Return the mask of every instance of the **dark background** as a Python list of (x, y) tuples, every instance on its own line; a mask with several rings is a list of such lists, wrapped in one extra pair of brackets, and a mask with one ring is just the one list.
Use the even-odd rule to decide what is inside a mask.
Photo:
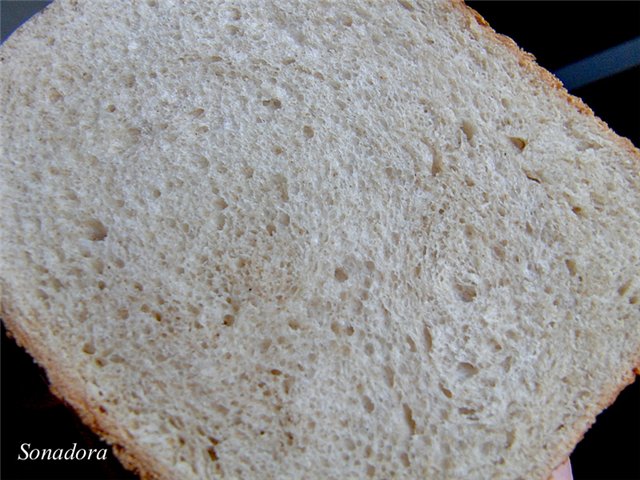
[[(106, 461), (17, 462), (16, 458), (24, 441), (42, 447), (71, 446), (75, 441), (79, 448), (102, 448), (107, 446), (81, 423), (67, 407), (49, 393), (46, 376), (33, 362), (30, 357), (11, 340), (2, 325), (1, 376), (1, 453), (2, 479), (133, 479), (137, 477), (124, 470), (110, 452)], [(553, 71), (640, 35), (640, 2), (508, 2), (468, 1), (496, 30), (511, 37), (525, 50), (534, 54), (541, 65)], [(623, 391), (613, 405), (599, 416), (596, 423), (579, 444), (571, 457), (575, 480), (640, 480), (640, 381), (637, 376), (635, 383)], [(571, 92), (581, 98), (618, 133), (631, 139), (636, 146), (640, 146), (640, 67), (636, 67)], [(50, 2), (2, 0), (0, 4), (0, 24), (3, 40), (26, 18)]]

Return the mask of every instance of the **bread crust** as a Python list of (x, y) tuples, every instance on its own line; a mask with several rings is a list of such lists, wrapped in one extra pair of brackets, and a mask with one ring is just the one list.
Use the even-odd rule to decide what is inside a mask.
[[(132, 470), (143, 479), (156, 480), (172, 478), (169, 471), (163, 468), (131, 439), (126, 436), (120, 426), (111, 421), (106, 411), (101, 410), (99, 405), (91, 400), (83, 389), (83, 385), (56, 363), (54, 354), (44, 345), (40, 343), (23, 328), (20, 319), (27, 319), (28, 315), (18, 311), (13, 306), (7, 290), (2, 293), (2, 304), (0, 308), (0, 315), (7, 329), (20, 345), (46, 370), (52, 392), (74, 410), (84, 423), (111, 445), (114, 454), (126, 468)], [(587, 117), (596, 121), (604, 135), (618, 145), (632, 157), (636, 168), (640, 167), (640, 150), (634, 147), (630, 140), (618, 136), (580, 99), (568, 93), (560, 81), (548, 71), (538, 65), (532, 55), (521, 50), (512, 39), (504, 35), (496, 33), (479, 13), (466, 5), (463, 0), (448, 0), (471, 22), (475, 22), (482, 27), (483, 34), (493, 41), (505, 46), (518, 58), (520, 66), (534, 74), (556, 94), (560, 95), (569, 105)], [(593, 423), (598, 413), (612, 404), (623, 389), (634, 381), (636, 373), (640, 375), (640, 350), (631, 360), (629, 370), (614, 389), (602, 394), (600, 401), (585, 412), (583, 426), (576, 426), (576, 431), (571, 440), (557, 446), (550, 455), (551, 459), (545, 471), (538, 472), (541, 479), (563, 462)], [(18, 38), (30, 31), (28, 23), (14, 34)]]

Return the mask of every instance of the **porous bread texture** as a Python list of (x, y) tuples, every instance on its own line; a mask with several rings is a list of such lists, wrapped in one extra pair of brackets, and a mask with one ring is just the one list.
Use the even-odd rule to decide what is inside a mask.
[(600, 411), (633, 376), (632, 368), (640, 364), (640, 208), (639, 155), (558, 88), (513, 45), (498, 38), (462, 5), (448, 2), (224, 2), (147, 0), (115, 6), (112, 1), (57, 1), (2, 45), (1, 286), (3, 321), (48, 372), (55, 389), (114, 445), (128, 466), (151, 478), (388, 478), (545, 479), (569, 452)]

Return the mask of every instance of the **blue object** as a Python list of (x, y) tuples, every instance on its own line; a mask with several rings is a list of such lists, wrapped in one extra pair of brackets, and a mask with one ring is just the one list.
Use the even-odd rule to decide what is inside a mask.
[(51, 3), (51, 0), (20, 0), (4, 1), (0, 0), (0, 25), (1, 41), (3, 42), (21, 25), (34, 15)]
[(554, 73), (563, 83), (568, 90), (572, 90), (624, 71), (636, 66), (640, 65), (640, 36), (626, 42), (559, 69)]

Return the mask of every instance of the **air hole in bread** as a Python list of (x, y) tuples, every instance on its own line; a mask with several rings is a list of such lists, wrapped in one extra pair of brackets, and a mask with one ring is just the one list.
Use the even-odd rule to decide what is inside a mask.
[(462, 415), (468, 416), (475, 415), (477, 412), (477, 410), (473, 408), (465, 407), (460, 407), (459, 409), (458, 407), (458, 412)]
[(572, 211), (575, 215), (580, 216), (584, 216), (583, 208), (579, 206), (572, 206)]
[(290, 223), (290, 218), (288, 214), (283, 212), (282, 212), (278, 214), (278, 221), (281, 225), (286, 226), (288, 226)]
[(308, 139), (312, 138), (314, 135), (314, 131), (312, 127), (307, 125), (306, 124), (303, 128), (303, 132), (304, 136)]
[(273, 182), (279, 195), (281, 201), (286, 202), (289, 200), (288, 187), (288, 182), (286, 177), (282, 174), (278, 174), (273, 177)]
[(481, 446), (481, 451), (483, 455), (488, 456), (492, 455), (495, 449), (495, 445), (491, 442), (484, 442)]
[(237, 267), (240, 269), (242, 269), (246, 267), (250, 264), (250, 260), (241, 257), (236, 260)]
[(98, 259), (94, 259), (92, 262), (92, 266), (94, 271), (99, 274), (102, 274), (104, 271), (104, 263), (102, 260)]
[(426, 351), (429, 352), (432, 350), (433, 344), (433, 340), (431, 332), (428, 326), (425, 325), (423, 329), (423, 337)]
[(388, 387), (392, 388), (394, 387), (395, 379), (395, 375), (394, 370), (390, 367), (385, 365), (384, 370), (384, 379)]
[(414, 7), (413, 4), (406, 0), (398, 0), (398, 3), (404, 8), (409, 11), (414, 11)]
[(443, 169), (443, 162), (441, 157), (439, 153), (434, 152), (431, 168), (431, 174), (434, 176), (438, 175), (438, 174), (442, 173)]
[(508, 431), (506, 435), (506, 439), (505, 448), (509, 449), (514, 445), (516, 436), (514, 431)]
[(519, 137), (509, 137), (509, 139), (514, 146), (520, 151), (524, 150), (528, 142), (524, 139)]
[(60, 91), (55, 88), (51, 88), (49, 92), (49, 99), (54, 103), (59, 101), (64, 98), (64, 96)]
[(355, 451), (356, 449), (357, 448), (355, 442), (350, 438), (348, 437), (344, 439), (345, 446), (347, 450), (351, 451)]
[(96, 219), (88, 219), (85, 223), (87, 230), (87, 238), (92, 241), (102, 241), (106, 238), (108, 233), (107, 229), (104, 224), (100, 221)]
[(473, 226), (471, 225), (465, 225), (464, 230), (465, 236), (469, 237), (470, 238), (474, 236), (475, 230)]
[(413, 412), (411, 408), (408, 404), (404, 403), (403, 406), (403, 412), (405, 421), (410, 429), (411, 435), (415, 435), (416, 433), (416, 423), (413, 416)]
[(346, 281), (349, 277), (345, 269), (339, 267), (335, 269), (334, 273), (334, 277), (338, 282), (342, 282)]
[(394, 179), (396, 175), (395, 170), (393, 167), (386, 167), (384, 170), (385, 174), (389, 180), (393, 180)]
[(336, 322), (332, 322), (331, 327), (330, 327), (332, 331), (335, 335), (339, 335), (340, 333), (340, 327), (338, 323)]
[[(54, 166), (50, 166), (48, 169), (49, 173), (54, 176), (62, 175), (62, 173), (59, 168), (58, 168)], [(32, 174), (32, 178), (40, 180), (40, 173), (36, 171), (35, 170)]]
[(226, 222), (226, 216), (222, 214), (220, 214), (216, 216), (216, 227), (218, 231), (223, 230), (224, 227)]
[(512, 340), (517, 341), (521, 338), (521, 336), (517, 331), (513, 330), (507, 330), (507, 332), (505, 334), (507, 337), (508, 338)]
[(415, 342), (411, 336), (407, 335), (406, 340), (409, 347), (409, 350), (412, 352), (416, 352), (417, 350), (417, 348)]
[(300, 323), (296, 320), (289, 320), (288, 323), (289, 328), (290, 328), (293, 330), (299, 330), (300, 328)]
[(475, 126), (470, 122), (466, 120), (462, 122), (461, 128), (467, 140), (467, 141), (471, 142), (472, 141), (475, 134), (476, 130)]
[(491, 388), (495, 388), (497, 385), (497, 381), (494, 379), (483, 379), (482, 381), (484, 385), (485, 385)]
[(575, 260), (571, 259), (565, 259), (565, 264), (571, 276), (575, 276), (577, 273), (577, 266)]
[(199, 167), (206, 171), (210, 169), (210, 163), (209, 159), (204, 156), (200, 155), (197, 159), (197, 163)]
[(269, 349), (272, 344), (272, 341), (269, 339), (264, 339), (260, 344), (260, 349), (261, 353), (266, 353)]
[(617, 291), (620, 296), (624, 296), (630, 288), (631, 286), (631, 279), (629, 279), (618, 288), (618, 291)]
[(124, 78), (124, 83), (125, 87), (129, 88), (133, 88), (134, 87), (136, 83), (136, 79), (135, 75), (131, 74), (127, 74)]
[(539, 176), (535, 174), (524, 170), (525, 175), (527, 179), (536, 183), (540, 184), (543, 182), (537, 177)]
[(464, 302), (472, 302), (476, 299), (477, 295), (477, 291), (475, 286), (467, 284), (458, 283), (454, 286), (460, 299)]
[(285, 395), (289, 395), (294, 382), (294, 379), (288, 376), (287, 376), (283, 382), (282, 385), (283, 391)]
[(362, 403), (364, 408), (367, 413), (371, 413), (375, 410), (375, 406), (372, 401), (371, 398), (366, 395), (362, 395)]
[(281, 100), (280, 100), (276, 98), (272, 98), (274, 99), (263, 100), (262, 102), (263, 106), (265, 106), (273, 110), (281, 109), (282, 105)]
[(241, 11), (237, 8), (233, 7), (228, 10), (227, 15), (228, 18), (233, 21), (237, 21), (241, 19), (242, 18)]
[(441, 391), (445, 397), (450, 399), (453, 398), (453, 393), (447, 388), (444, 385), (440, 384), (439, 387)]
[(365, 346), (365, 353), (370, 356), (372, 356), (374, 353), (375, 349), (373, 345), (374, 344), (368, 343)]
[(246, 166), (242, 168), (242, 172), (245, 176), (248, 180), (249, 179), (253, 178), (254, 172), (255, 172), (253, 168), (249, 166)]
[(218, 456), (216, 451), (214, 447), (212, 446), (211, 446), (207, 448), (207, 453), (209, 457), (212, 462), (216, 462), (218, 460)]
[(460, 362), (457, 367), (458, 373), (461, 379), (466, 379), (475, 375), (479, 372), (478, 368), (472, 364), (467, 362)]
[(501, 363), (503, 369), (505, 373), (509, 373), (512, 367), (513, 363), (514, 362), (513, 357), (509, 356)]
[(525, 225), (525, 232), (529, 235), (533, 235), (534, 233), (534, 231), (532, 225), (528, 222), (526, 222)]
[(502, 261), (505, 260), (506, 254), (505, 250), (504, 249), (501, 245), (497, 244), (493, 246), (493, 252), (496, 258)]

